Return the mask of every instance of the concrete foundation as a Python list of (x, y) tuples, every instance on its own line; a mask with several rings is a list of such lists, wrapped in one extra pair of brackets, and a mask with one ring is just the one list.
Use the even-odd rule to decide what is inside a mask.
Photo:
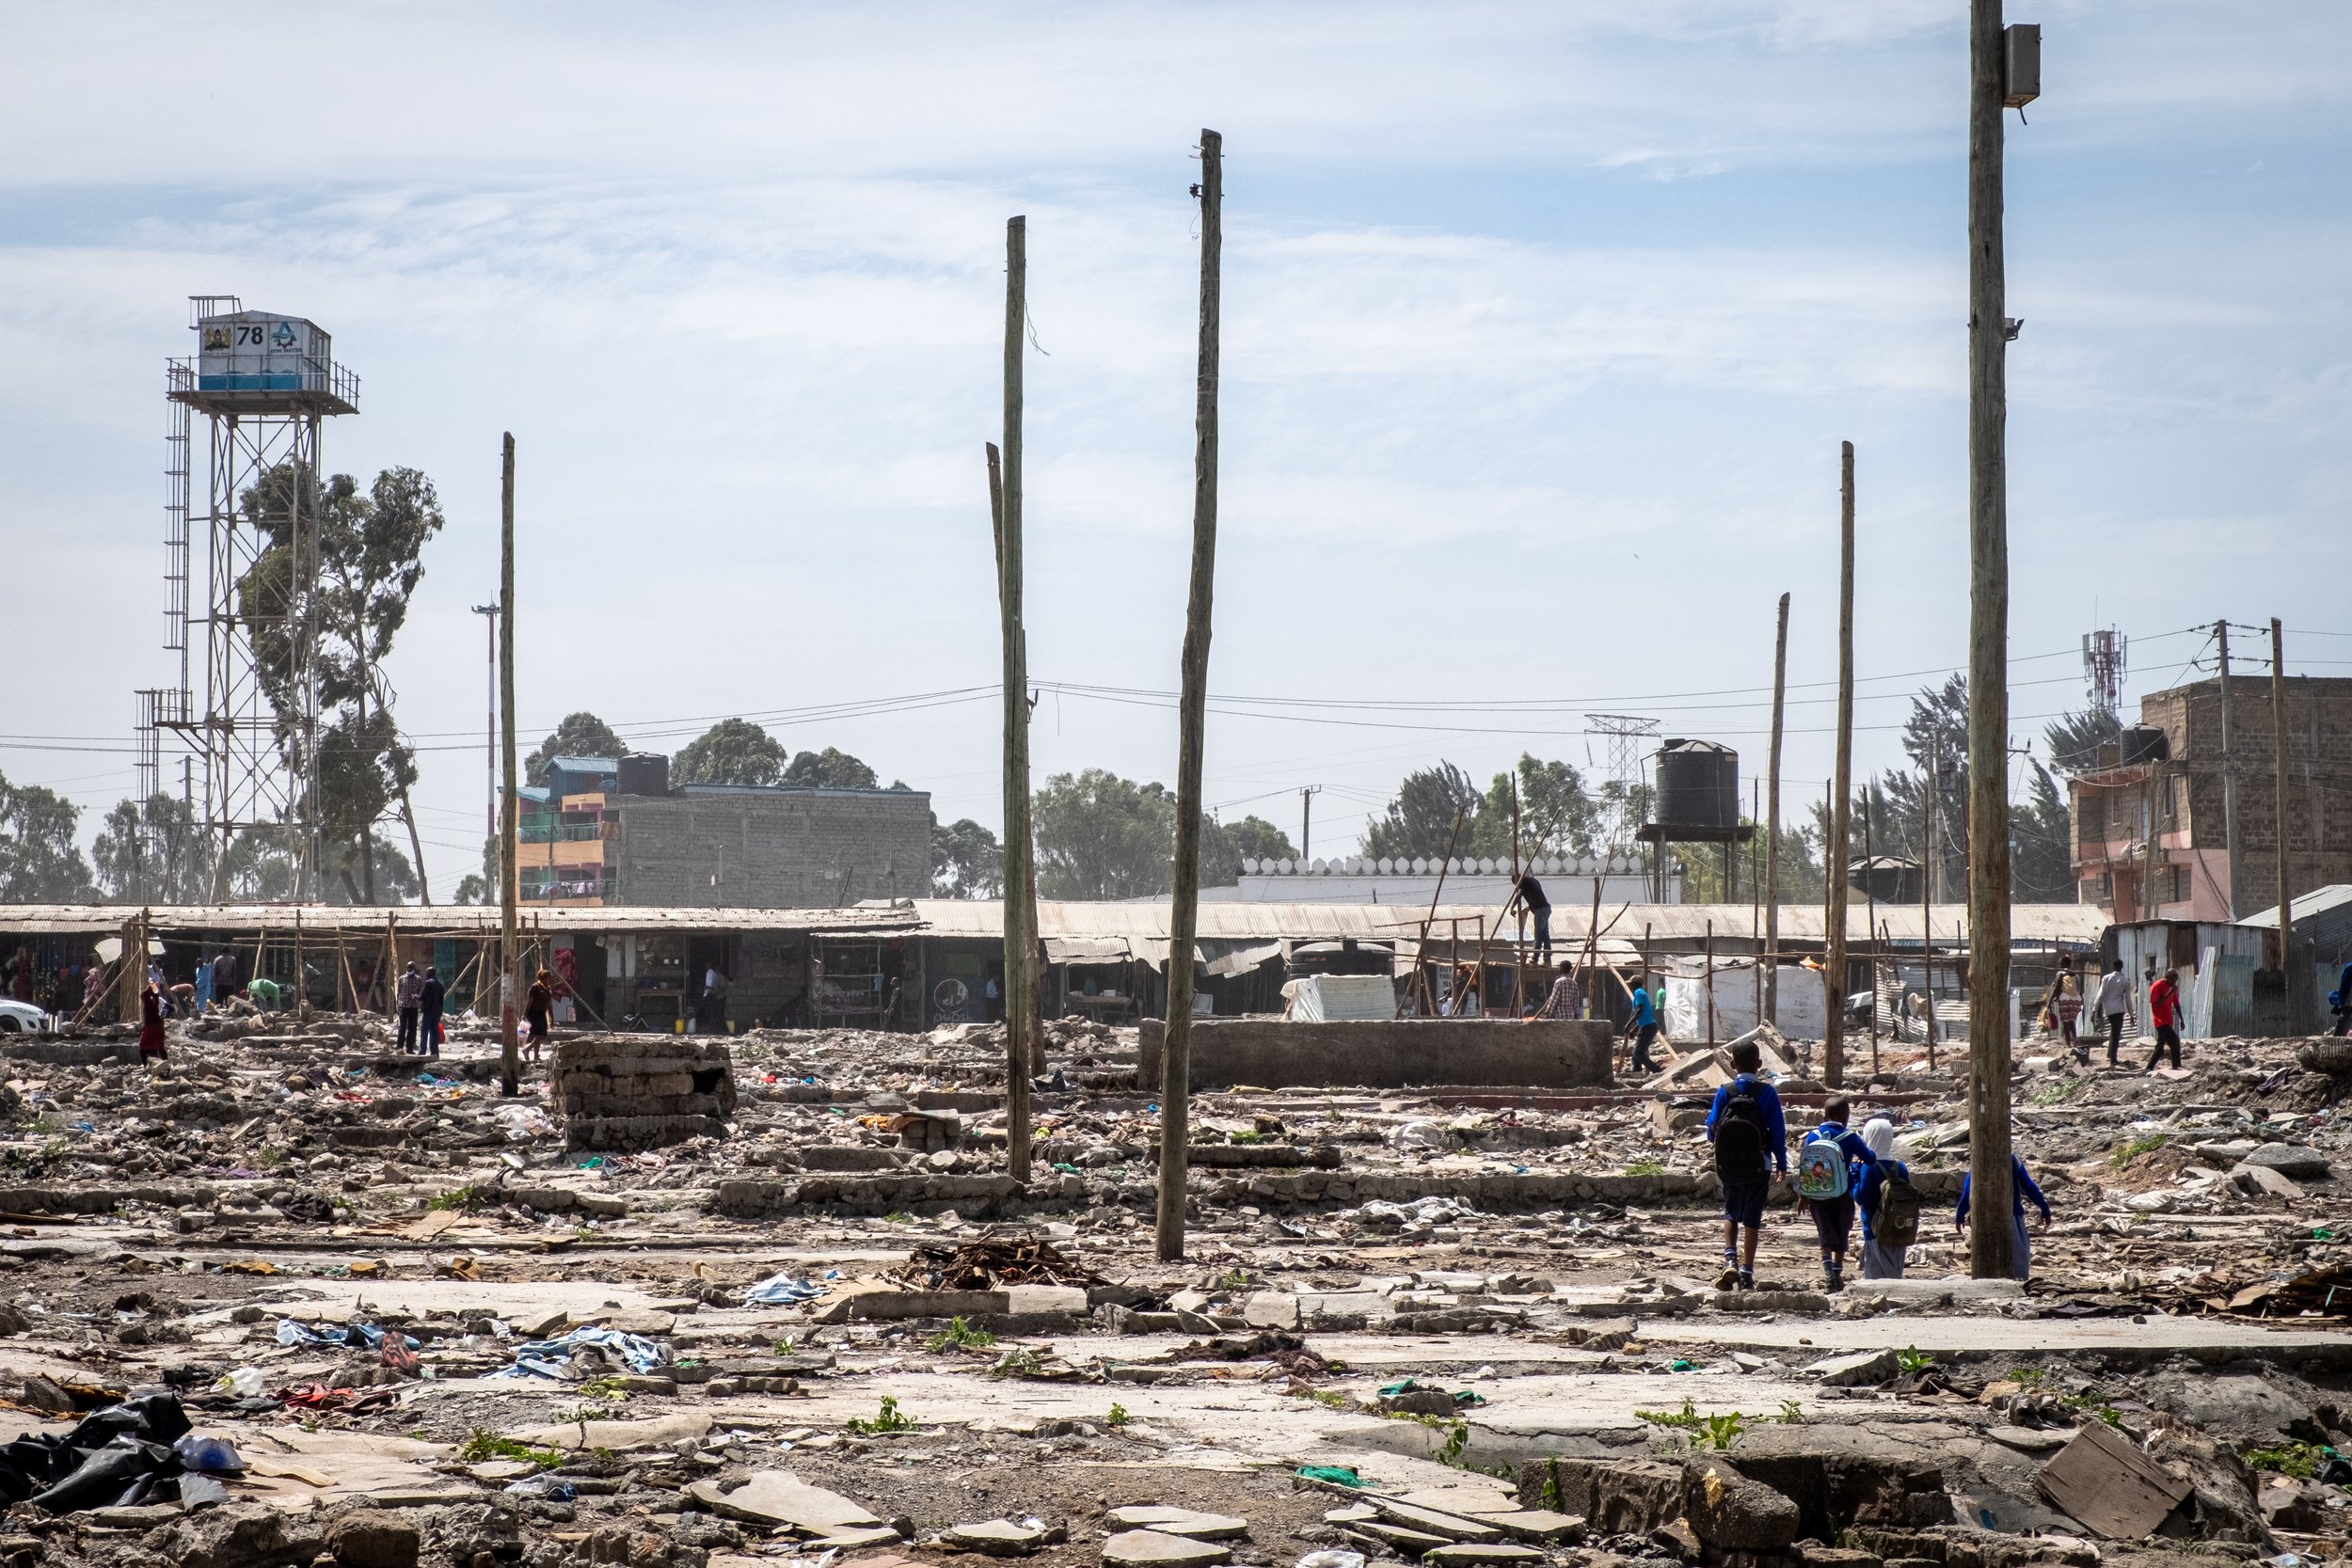
[[(1553, 1088), (1609, 1086), (1612, 1083), (1612, 1026), (1598, 1021), (1418, 1020), (1311, 1023), (1283, 1021), (1200, 1019), (1192, 1024), (1189, 1082), (1194, 1089), (1236, 1085), (1406, 1087), (1430, 1085), (1520, 1085)], [(1154, 1090), (1160, 1084), (1164, 1021), (1150, 1018), (1141, 1024), (1138, 1083)]]
[(553, 1109), (564, 1124), (568, 1149), (630, 1150), (678, 1143), (699, 1135), (724, 1136), (738, 1101), (727, 1046), (716, 1038), (629, 1035), (591, 1037), (559, 1043), (553, 1065)]

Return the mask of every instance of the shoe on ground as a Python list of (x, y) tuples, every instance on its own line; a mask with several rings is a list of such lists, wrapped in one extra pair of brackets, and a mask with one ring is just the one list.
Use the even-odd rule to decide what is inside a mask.
[(1757, 1289), (1754, 1274), (1744, 1271), (1738, 1274), (1737, 1289), (1743, 1291), (1752, 1291)]
[(1728, 1291), (1738, 1288), (1740, 1275), (1736, 1266), (1726, 1265), (1715, 1281), (1715, 1287), (1718, 1291)]

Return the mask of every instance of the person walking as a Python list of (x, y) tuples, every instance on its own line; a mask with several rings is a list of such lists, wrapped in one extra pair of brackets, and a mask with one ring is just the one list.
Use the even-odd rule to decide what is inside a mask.
[(165, 1059), (167, 1053), (164, 1020), (164, 1001), (162, 992), (155, 980), (150, 979), (143, 985), (140, 997), (141, 1024), (137, 1049), (143, 1061)]
[(415, 960), (409, 960), (396, 984), (395, 996), (398, 1018), (398, 1043), (402, 1054), (416, 1054), (419, 1048), (419, 1023), (424, 980)]
[(196, 967), (193, 983), (195, 1010), (199, 1016), (209, 1011), (215, 998), (215, 964), (213, 959), (203, 958)]
[(2181, 1066), (2181, 1037), (2179, 1032), (2180, 997), (2175, 970), (2168, 967), (2150, 989), (2150, 1012), (2156, 1043), (2147, 1069), (2152, 1073), (2156, 1070), (2169, 1046), (2172, 1067), (2177, 1070)]
[(2331, 1032), (2334, 1036), (2343, 1037), (2352, 1032), (2352, 962), (2346, 962), (2340, 973), (2338, 990), (2334, 1003), (2336, 1022)]
[(1532, 875), (1522, 873), (1517, 879), (1516, 895), (1533, 917), (1534, 930), (1533, 957), (1539, 962), (1549, 962), (1552, 959), (1553, 950), (1550, 930), (1551, 906), (1541, 882)]
[(2095, 999), (2095, 1006), (2105, 1022), (2107, 1032), (2107, 1062), (2110, 1069), (2117, 1066), (2124, 1019), (2130, 1006), (2130, 988), (2122, 958), (2113, 959), (2112, 968), (2103, 978)]
[(1724, 1268), (1715, 1284), (1718, 1291), (1755, 1290), (1755, 1257), (1759, 1243), (1763, 1212), (1772, 1174), (1787, 1172), (1787, 1135), (1782, 1107), (1775, 1088), (1760, 1080), (1760, 1050), (1752, 1040), (1729, 1048), (1737, 1076), (1717, 1089), (1706, 1123), (1724, 1204)]
[(446, 991), (436, 968), (427, 967), (420, 992), (420, 1053), (438, 1057), (443, 1038), (443, 1018)]
[(1907, 1246), (1916, 1240), (1920, 1199), (1911, 1182), (1906, 1164), (1892, 1158), (1896, 1133), (1892, 1122), (1884, 1117), (1873, 1117), (1864, 1128), (1861, 1135), (1873, 1159), (1864, 1169), (1857, 1202), (1863, 1233), (1862, 1275), (1865, 1279), (1902, 1278), (1907, 1262)]
[(1629, 992), (1629, 1017), (1624, 1032), (1634, 1038), (1630, 1068), (1633, 1072), (1651, 1073), (1658, 1069), (1649, 1053), (1659, 1032), (1656, 992), (1643, 981), (1637, 981)]
[[(2051, 1207), (2020, 1158), (2012, 1154), (2011, 1164), (2012, 1277), (2022, 1281), (2030, 1276), (2031, 1245), (2025, 1214), (2025, 1205), (2029, 1198), (2040, 1210), (2045, 1231), (2053, 1219)], [(1971, 1209), (1971, 1177), (1963, 1172), (1955, 1218), (1955, 1231), (1965, 1231)]]
[(527, 1058), (535, 1061), (541, 1058), (550, 1024), (554, 992), (553, 976), (548, 969), (540, 968), (526, 998), (525, 1017), (528, 1027)]
[(1822, 1121), (1805, 1139), (1796, 1157), (1794, 1185), (1800, 1199), (1810, 1209), (1820, 1244), (1825, 1291), (1836, 1294), (1844, 1290), (1844, 1268), (1857, 1210), (1857, 1196), (1863, 1170), (1875, 1160), (1863, 1137), (1848, 1127), (1851, 1104), (1840, 1095), (1825, 1102)]
[(2070, 958), (2061, 956), (2047, 999), (2047, 1007), (2064, 1047), (2076, 1054), (2078, 1061), (2087, 1061), (2087, 1052), (2079, 1045), (2078, 1022), (2083, 1004), (2073, 972)]

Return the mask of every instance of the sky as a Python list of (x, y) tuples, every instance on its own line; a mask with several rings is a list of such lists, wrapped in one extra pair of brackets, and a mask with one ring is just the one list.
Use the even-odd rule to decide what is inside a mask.
[[(1957, 0), (1614, 0), (1542, 4), (1152, 5), (41, 4), (0, 0), (0, 532), (12, 566), (0, 774), (60, 790), (96, 817), (131, 790), (135, 689), (164, 684), (164, 360), (192, 352), (186, 295), (215, 293), (320, 323), (360, 382), (359, 414), (328, 424), (329, 470), (423, 469), (449, 515), (389, 668), (423, 770), (417, 802), (437, 890), (475, 866), (485, 815), (484, 603), (496, 593), (500, 436), (517, 439), (518, 721), (526, 749), (568, 711), (593, 709), (646, 750), (673, 750), (720, 717), (759, 717), (792, 750), (838, 746), (932, 796), (939, 817), (998, 822), (997, 627), (982, 444), (999, 436), (1006, 218), (1027, 217), (1026, 587), (1036, 777), (1090, 767), (1171, 783), (1191, 518), (1199, 130), (1224, 135), (1222, 454), (1205, 800), (1298, 832), (1301, 787), (1316, 784), (1314, 853), (1345, 854), (1405, 771), (1446, 758), (1483, 779), (1527, 751), (1608, 775), (1587, 712), (1639, 715), (1765, 759), (1775, 599), (1790, 593), (1788, 788), (1810, 800), (1832, 768), (1839, 441), (1858, 448), (1857, 774), (1897, 766), (1907, 696), (1965, 660), (1964, 6)], [(2132, 639), (2127, 702), (2211, 666), (2205, 626), (2285, 621), (2289, 673), (2352, 674), (2343, 568), (2352, 488), (2352, 10), (2326, 1), (2016, 5), (2043, 27), (2043, 99), (2007, 120), (2010, 528), (2013, 745), (2082, 701), (2081, 636), (2112, 626)]]

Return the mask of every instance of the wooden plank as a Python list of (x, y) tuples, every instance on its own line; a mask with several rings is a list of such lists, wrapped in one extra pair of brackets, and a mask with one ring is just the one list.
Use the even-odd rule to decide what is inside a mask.
[(2137, 1540), (2151, 1533), (2193, 1489), (2192, 1484), (2165, 1471), (2103, 1421), (2092, 1419), (2037, 1472), (2037, 1484), (2052, 1503), (2090, 1529), (2114, 1540)]

